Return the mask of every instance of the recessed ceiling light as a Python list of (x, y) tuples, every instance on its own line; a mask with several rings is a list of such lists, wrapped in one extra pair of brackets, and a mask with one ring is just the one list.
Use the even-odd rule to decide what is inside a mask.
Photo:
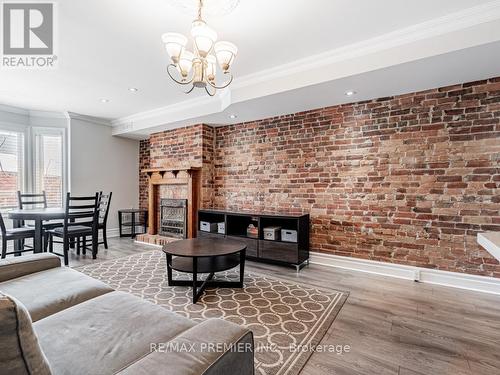
[(352, 96), (356, 94), (356, 92), (352, 90), (348, 90), (350, 91), (346, 91), (345, 94), (347, 96)]
[(228, 117), (231, 119), (235, 119), (238, 117), (236, 116), (238, 115), (232, 114)]
[(100, 99), (101, 103), (107, 103), (111, 100), (107, 99), (103, 98), (104, 99)]
[(138, 90), (139, 89), (135, 88), (131, 87), (133, 88), (129, 88), (127, 89), (131, 92), (137, 92)]

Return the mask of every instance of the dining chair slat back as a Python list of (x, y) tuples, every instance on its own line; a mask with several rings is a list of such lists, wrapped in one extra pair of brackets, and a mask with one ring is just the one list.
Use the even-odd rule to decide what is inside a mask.
[(107, 220), (110, 208), (111, 200), (112, 196), (112, 192), (109, 192), (109, 194), (105, 194), (101, 191), (99, 194), (100, 198), (99, 197), (100, 202), (99, 207), (99, 218), (98, 229), (103, 231), (102, 232), (103, 241), (98, 244), (104, 244), (105, 249), (108, 249), (107, 234)]
[(44, 191), (40, 194), (31, 194), (21, 193), (21, 191), (17, 191), (18, 205), (19, 209), (42, 208), (47, 208), (47, 201), (46, 192)]
[(111, 202), (112, 192), (109, 192), (109, 194), (105, 194), (101, 192), (100, 193), (100, 197), (99, 216), (99, 222), (102, 223), (106, 223), (109, 211), (109, 209)]
[(65, 209), (66, 213), (64, 220), (64, 229), (66, 233), (71, 226), (81, 226), (83, 225), (92, 226), (93, 230), (97, 231), (99, 207), (99, 193), (97, 193), (93, 196), (73, 196), (69, 193), (67, 193)]

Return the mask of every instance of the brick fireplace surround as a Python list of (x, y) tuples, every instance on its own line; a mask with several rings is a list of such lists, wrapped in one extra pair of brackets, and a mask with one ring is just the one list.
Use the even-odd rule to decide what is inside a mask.
[[(187, 163), (202, 168), (201, 207), (226, 209), (307, 212), (311, 213), (311, 251), (458, 272), (490, 276), (500, 278), (500, 263), (477, 245), (476, 234), (480, 231), (500, 231), (500, 166), (500, 76), (489, 80), (462, 84), (392, 97), (319, 109), (247, 123), (218, 127), (197, 125), (154, 134), (140, 145), (140, 169), (161, 167), (166, 164)], [(147, 177), (140, 173), (140, 205), (147, 208)]]

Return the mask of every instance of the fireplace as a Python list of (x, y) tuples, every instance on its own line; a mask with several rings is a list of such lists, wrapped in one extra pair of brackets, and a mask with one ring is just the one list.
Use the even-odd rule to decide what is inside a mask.
[(160, 199), (160, 219), (158, 231), (158, 235), (178, 238), (187, 238), (187, 199)]
[(197, 212), (200, 205), (200, 177), (201, 167), (193, 166), (185, 166), (181, 167), (146, 169), (142, 171), (148, 176), (148, 234), (141, 236), (143, 242), (146, 242), (161, 245), (168, 242), (169, 238), (195, 238), (196, 234)]

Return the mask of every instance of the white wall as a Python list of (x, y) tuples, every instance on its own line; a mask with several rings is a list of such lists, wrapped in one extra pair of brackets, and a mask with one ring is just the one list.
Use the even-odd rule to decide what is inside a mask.
[(117, 209), (138, 207), (138, 197), (139, 141), (112, 136), (111, 127), (94, 122), (90, 119), (75, 118), (71, 117), (70, 122), (70, 186), (71, 193), (77, 195), (91, 195), (98, 191), (113, 192), (111, 207), (108, 219), (108, 230), (118, 228)]

